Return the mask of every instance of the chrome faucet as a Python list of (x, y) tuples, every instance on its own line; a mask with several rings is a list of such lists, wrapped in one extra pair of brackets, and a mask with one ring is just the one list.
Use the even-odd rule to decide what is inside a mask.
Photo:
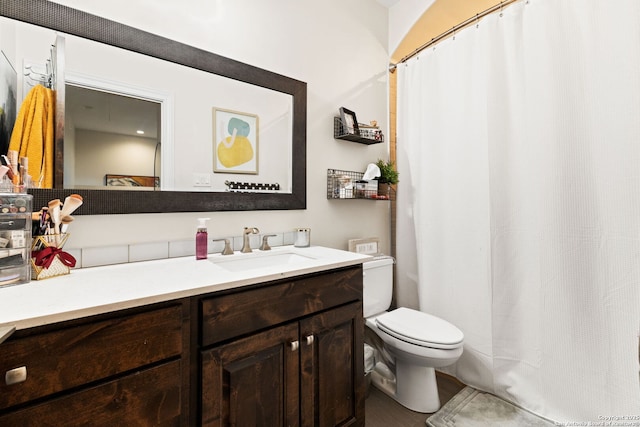
[(250, 244), (249, 234), (255, 234), (260, 233), (258, 229), (254, 227), (244, 227), (243, 238), (243, 245), (241, 251), (243, 253), (251, 253), (252, 251)]

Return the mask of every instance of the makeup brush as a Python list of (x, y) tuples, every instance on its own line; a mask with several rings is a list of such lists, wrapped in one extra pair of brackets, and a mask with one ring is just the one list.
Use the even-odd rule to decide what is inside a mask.
[(8, 150), (7, 154), (10, 162), (7, 166), (11, 167), (12, 174), (11, 178), (14, 185), (19, 185), (20, 181), (20, 176), (18, 160), (18, 151), (12, 150)]
[(74, 219), (72, 216), (68, 215), (63, 215), (65, 216), (61, 216), (61, 233), (66, 233), (69, 225)]
[(82, 196), (76, 194), (72, 194), (66, 197), (60, 213), (60, 217), (63, 218), (70, 215), (78, 208), (82, 205), (83, 201)]
[(6, 172), (6, 174), (9, 179), (9, 180), (13, 181), (14, 175), (11, 163), (7, 155), (4, 155), (0, 156), (2, 159), (3, 166), (5, 166), (8, 168)]
[(60, 226), (61, 220), (60, 222), (61, 217), (60, 212), (62, 202), (58, 199), (55, 199), (48, 202), (48, 211), (50, 215), (51, 220), (54, 225), (54, 233), (56, 241), (56, 246), (59, 241)]

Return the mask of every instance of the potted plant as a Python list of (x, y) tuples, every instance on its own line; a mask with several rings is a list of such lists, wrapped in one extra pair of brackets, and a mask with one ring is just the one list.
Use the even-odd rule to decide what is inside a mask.
[(386, 161), (379, 159), (376, 163), (380, 170), (381, 174), (378, 179), (379, 187), (378, 191), (379, 195), (383, 195), (390, 196), (390, 185), (394, 185), (398, 183), (399, 179), (398, 178), (399, 173), (397, 171), (393, 162), (391, 161)]

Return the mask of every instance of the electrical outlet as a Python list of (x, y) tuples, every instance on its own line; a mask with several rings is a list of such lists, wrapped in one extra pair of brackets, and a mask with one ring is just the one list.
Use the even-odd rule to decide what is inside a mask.
[(377, 253), (377, 244), (375, 243), (365, 243), (361, 244), (357, 244), (356, 247), (356, 251), (357, 253), (366, 254), (372, 254)]
[(196, 187), (210, 187), (211, 185), (211, 179), (210, 174), (206, 173), (193, 173), (193, 186)]
[(352, 239), (348, 241), (349, 245), (349, 251), (363, 254), (374, 255), (379, 253), (379, 238), (366, 238), (364, 239)]

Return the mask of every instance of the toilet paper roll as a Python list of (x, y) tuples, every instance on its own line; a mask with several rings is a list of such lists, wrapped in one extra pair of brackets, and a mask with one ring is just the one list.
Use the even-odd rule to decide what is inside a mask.
[(369, 345), (365, 343), (364, 346), (364, 365), (365, 373), (371, 372), (374, 368), (375, 366), (375, 349)]

